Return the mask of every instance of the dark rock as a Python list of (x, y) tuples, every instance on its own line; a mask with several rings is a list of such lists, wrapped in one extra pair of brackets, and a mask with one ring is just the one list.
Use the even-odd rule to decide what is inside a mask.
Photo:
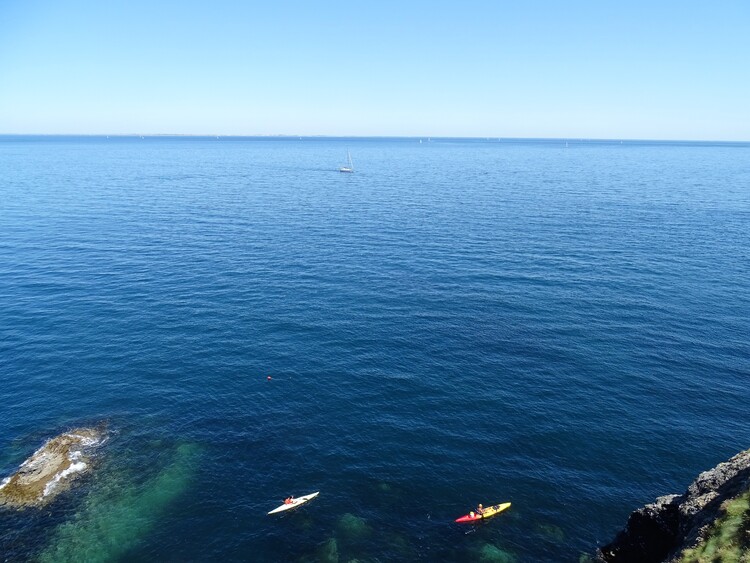
[(735, 456), (728, 461), (720, 464), (713, 469), (700, 474), (696, 480), (690, 485), (686, 494), (686, 499), (680, 507), (680, 528), (679, 533), (685, 548), (692, 547), (704, 539), (705, 528), (711, 525), (716, 518), (723, 502), (736, 497), (750, 487), (750, 449)]
[(682, 498), (680, 495), (670, 495), (657, 498), (655, 503), (647, 505), (633, 512), (629, 518), (626, 527), (616, 537), (614, 541), (600, 549), (599, 559), (606, 562), (621, 561), (639, 561), (645, 563), (658, 563), (664, 560), (673, 548), (677, 536), (679, 525), (679, 504)]
[(633, 512), (629, 518), (625, 529), (618, 533), (614, 540), (598, 550), (597, 557), (600, 562), (630, 562), (655, 563), (670, 560), (676, 560), (684, 550), (695, 546), (704, 540), (708, 529), (720, 515), (722, 503), (739, 495), (750, 488), (750, 449), (709, 470), (700, 474), (683, 495), (660, 496), (655, 502)]

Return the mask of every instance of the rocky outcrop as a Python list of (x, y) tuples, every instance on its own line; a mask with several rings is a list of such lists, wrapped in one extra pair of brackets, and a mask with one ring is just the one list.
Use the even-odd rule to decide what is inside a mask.
[(97, 428), (78, 428), (59, 435), (45, 442), (33, 455), (23, 462), (17, 471), (0, 482), (0, 506), (19, 509), (46, 504), (62, 491), (68, 488), (72, 482), (90, 468), (93, 449), (103, 442), (104, 436), (104, 427)]
[(709, 470), (700, 474), (683, 495), (671, 495), (658, 498), (655, 502), (637, 510), (631, 514), (626, 526), (612, 542), (602, 547), (598, 552), (598, 560), (609, 563), (629, 562), (658, 563), (665, 561), (680, 561), (682, 552), (705, 542), (712, 530), (712, 526), (722, 518), (726, 502), (736, 498), (750, 490), (750, 449)]

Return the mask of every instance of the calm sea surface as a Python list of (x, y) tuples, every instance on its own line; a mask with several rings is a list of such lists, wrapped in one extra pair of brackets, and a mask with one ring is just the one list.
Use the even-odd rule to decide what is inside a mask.
[[(612, 538), (634, 508), (662, 494), (682, 491), (697, 474), (750, 445), (750, 144), (518, 141), (383, 139), (309, 139), (0, 137), (0, 478), (9, 474), (47, 438), (70, 427), (107, 421), (110, 439), (99, 451), (96, 472), (44, 510), (0, 513), (0, 552), (8, 561), (574, 561)], [(452, 523), (476, 504), (512, 501), (511, 510), (477, 529)], [(320, 490), (319, 499), (295, 513), (275, 518), (265, 515), (286, 497)], [(339, 174), (349, 148), (357, 173)]]

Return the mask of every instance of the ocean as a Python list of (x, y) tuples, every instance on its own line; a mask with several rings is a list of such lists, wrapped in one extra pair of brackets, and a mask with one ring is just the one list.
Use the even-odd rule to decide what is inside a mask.
[[(613, 538), (632, 510), (662, 494), (682, 492), (698, 473), (750, 446), (750, 143), (478, 139), (129, 137), (0, 137), (0, 478), (7, 476), (48, 438), (69, 428), (106, 422), (109, 435), (90, 474), (45, 509), (0, 512), (0, 549), (5, 561), (575, 561)], [(478, 527), (453, 523), (479, 503), (513, 502), (509, 510)], [(265, 515), (287, 496), (316, 492), (321, 495), (306, 506), (278, 518)], [(356, 173), (340, 174), (350, 150)]]

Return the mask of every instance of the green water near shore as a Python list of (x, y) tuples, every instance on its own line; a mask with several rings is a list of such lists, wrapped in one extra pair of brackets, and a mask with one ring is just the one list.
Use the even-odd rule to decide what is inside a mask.
[(101, 475), (102, 479), (92, 487), (81, 508), (71, 519), (60, 525), (53, 534), (51, 542), (43, 551), (38, 558), (41, 563), (55, 563), (87, 561), (92, 563), (116, 560), (124, 556), (141, 542), (157, 524), (158, 519), (165, 508), (187, 490), (196, 471), (200, 448), (194, 444), (181, 444), (176, 449), (170, 462), (162, 470), (141, 485), (131, 470), (123, 470), (107, 473), (105, 467)]

